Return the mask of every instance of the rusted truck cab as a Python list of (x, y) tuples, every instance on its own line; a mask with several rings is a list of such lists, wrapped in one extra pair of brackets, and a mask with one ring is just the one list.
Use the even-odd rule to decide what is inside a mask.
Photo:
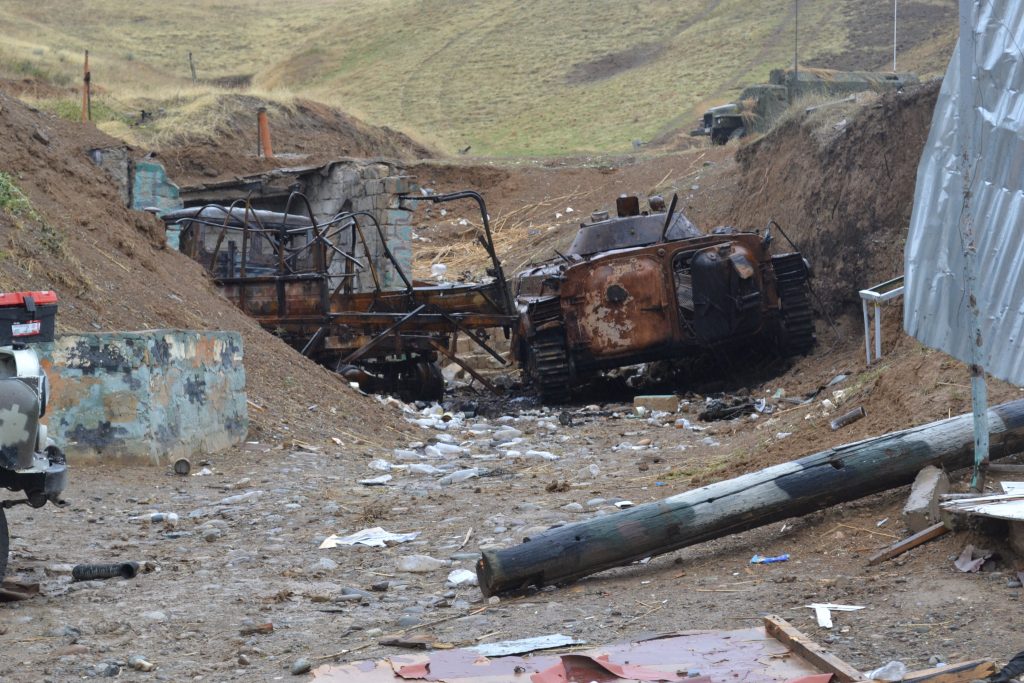
[(806, 284), (809, 270), (799, 252), (771, 256), (771, 235), (720, 227), (709, 234), (702, 233), (680, 213), (665, 212), (660, 198), (652, 198), (650, 211), (640, 212), (637, 197), (620, 197), (615, 218), (599, 212), (582, 226), (566, 255), (519, 274), (516, 298), (520, 312), (516, 350), (522, 369), (547, 403), (569, 400), (572, 390), (598, 371), (651, 361), (694, 357), (708, 350), (725, 350), (752, 342), (769, 342), (784, 356), (807, 352), (815, 340)]

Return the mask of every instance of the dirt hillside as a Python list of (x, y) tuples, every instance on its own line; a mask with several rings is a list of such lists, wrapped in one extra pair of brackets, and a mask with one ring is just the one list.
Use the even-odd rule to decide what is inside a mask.
[[(174, 114), (175, 120), (161, 123), (159, 111), (151, 122), (143, 123), (127, 138), (147, 143), (147, 129), (156, 126), (167, 130), (152, 141), (169, 173), (179, 184), (190, 185), (268, 170), (285, 165), (321, 164), (342, 157), (372, 158), (377, 157), (412, 160), (435, 155), (430, 149), (400, 132), (384, 127), (369, 125), (342, 111), (319, 102), (299, 98), (289, 104), (272, 104), (251, 95), (229, 94), (210, 97), (209, 101), (201, 100)], [(267, 106), (275, 160), (257, 157), (256, 111), (262, 106)]]
[(9, 197), (0, 211), (0, 290), (55, 288), (61, 297), (57, 330), (86, 332), (156, 328), (218, 329), (239, 331), (244, 337), (248, 396), (259, 408), (250, 409), (253, 436), (285, 436), (298, 428), (309, 429), (310, 438), (320, 434), (335, 434), (347, 424), (372, 420), (383, 426), (376, 438), (383, 440), (402, 429), (390, 413), (368, 398), (358, 395), (334, 375), (302, 357), (261, 328), (217, 294), (198, 265), (162, 246), (162, 224), (151, 216), (123, 208), (104, 171), (93, 165), (85, 154), (89, 147), (117, 144), (107, 135), (39, 113), (0, 91), (0, 170), (20, 189), (0, 188), (0, 198)]
[(932, 114), (939, 87), (938, 81), (902, 93), (884, 96), (847, 116), (806, 116), (786, 122), (761, 139), (740, 148), (736, 155), (740, 178), (729, 203), (712, 210), (721, 222), (760, 227), (773, 217), (814, 264), (816, 277), (814, 286), (832, 313), (847, 305), (859, 305), (857, 290), (903, 273), (903, 249), (913, 202), (917, 166), (930, 128)]

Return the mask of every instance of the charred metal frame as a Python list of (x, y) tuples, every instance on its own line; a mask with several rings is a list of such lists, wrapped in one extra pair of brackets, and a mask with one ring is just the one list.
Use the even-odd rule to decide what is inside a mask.
[[(206, 205), (193, 215), (174, 221), (182, 226), (182, 250), (203, 266), (242, 310), (256, 318), (263, 327), (278, 333), (304, 354), (338, 370), (352, 363), (379, 368), (409, 363), (415, 356), (430, 363), (440, 354), (452, 360), (492, 391), (497, 389), (454, 354), (454, 338), (461, 332), (503, 365), (509, 362), (486, 343), (484, 330), (500, 326), (508, 337), (517, 317), (511, 292), (493, 244), (485, 202), (479, 192), (463, 191), (446, 194), (421, 196), (400, 195), (400, 202), (447, 202), (471, 198), (480, 208), (484, 229), (478, 240), (492, 261), (488, 273), (495, 281), (485, 284), (438, 287), (415, 284), (395, 257), (376, 218), (369, 211), (342, 212), (319, 224), (305, 194), (292, 192), (281, 218), (269, 229), (248, 200), (237, 200), (228, 207)], [(384, 254), (404, 286), (398, 290), (384, 290), (360, 218), (371, 221)], [(251, 274), (250, 247), (254, 240), (266, 241), (276, 257), (273, 274)], [(220, 229), (208, 260), (200, 251), (193, 225)], [(372, 292), (353, 292), (352, 282), (359, 274), (368, 271), (373, 282)], [(240, 255), (231, 240), (227, 251), (222, 247), (230, 231), (242, 233)], [(344, 272), (330, 272), (335, 257), (344, 261)], [(292, 247), (292, 241), (301, 235), (307, 237), (307, 243)], [(217, 266), (226, 252), (227, 266), (224, 272)], [(266, 298), (269, 284), (273, 286), (273, 304)], [(361, 245), (367, 263), (357, 257)], [(289, 218), (303, 219), (290, 228)], [(223, 213), (223, 220), (215, 220), (214, 212)], [(332, 277), (339, 281), (332, 290)]]

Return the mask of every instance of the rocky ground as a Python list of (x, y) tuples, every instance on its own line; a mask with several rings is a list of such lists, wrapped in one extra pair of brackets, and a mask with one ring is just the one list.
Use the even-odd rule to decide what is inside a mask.
[[(467, 389), (447, 405), (418, 407), (379, 398), (414, 430), (411, 440), (376, 432), (366, 425), (340, 424), (335, 434), (295, 434), (254, 442), (195, 464), (188, 478), (162, 468), (106, 465), (74, 469), (66, 509), (11, 509), (12, 573), (18, 580), (42, 584), (39, 597), (2, 606), (0, 681), (61, 681), (114, 675), (141, 680), (269, 680), (288, 677), (297, 659), (317, 665), (404, 653), (380, 642), (390, 635), (421, 635), (443, 648), (562, 632), (596, 645), (649, 633), (751, 626), (765, 613), (780, 614), (860, 670), (898, 659), (914, 670), (934, 662), (986, 657), (1005, 660), (1024, 646), (1013, 624), (1019, 623), (1021, 589), (1014, 576), (1021, 566), (1000, 536), (974, 531), (948, 535), (881, 566), (867, 567), (867, 556), (907, 534), (900, 518), (905, 488), (686, 549), (559, 587), (488, 601), (475, 586), (448, 583), (453, 570), (472, 570), (482, 546), (506, 546), (554, 525), (615, 513), (622, 502), (642, 503), (869, 434), (863, 424), (892, 408), (873, 373), (855, 364), (860, 347), (854, 341), (810, 358), (750, 390), (752, 397), (765, 397), (776, 413), (708, 423), (697, 420), (705, 395), (683, 397), (677, 413), (637, 415), (628, 399), (559, 409), (538, 408), (526, 394), (498, 401), (474, 398)], [(129, 560), (144, 562), (152, 570), (135, 578), (71, 582), (71, 564)], [(325, 538), (377, 527), (417, 537), (385, 548), (350, 546), (320, 549)], [(991, 571), (962, 575), (951, 562), (968, 541), (1002, 552)], [(866, 405), (870, 417), (835, 433), (827, 427), (825, 395), (840, 406)], [(865, 610), (836, 614), (834, 630), (820, 629), (807, 605), (813, 601), (863, 605)], [(924, 352), (905, 341), (880, 370), (894, 379)], [(799, 396), (840, 374), (848, 376), (800, 407), (773, 395)], [(751, 565), (753, 554), (790, 556), (788, 563)], [(126, 665), (135, 654), (156, 665), (152, 672), (138, 672)], [(153, 512), (177, 514), (173, 523), (147, 521)], [(1010, 398), (1017, 390), (996, 387), (997, 399)], [(458, 410), (476, 406), (483, 415)]]
[[(173, 326), (240, 330), (245, 339), (252, 442), (193, 464), (193, 476), (176, 476), (169, 468), (111, 463), (72, 467), (68, 508), (10, 509), (13, 579), (40, 584), (40, 596), (0, 606), (0, 681), (64, 681), (116, 675), (137, 680), (269, 680), (288, 678), (297, 659), (314, 666), (404, 653), (381, 642), (395, 633), (423, 636), (440, 648), (562, 632), (596, 645), (648, 633), (752, 626), (766, 613), (780, 614), (860, 670), (898, 659), (912, 668), (980, 656), (1003, 661), (1024, 648), (1020, 628), (1020, 563), (997, 530), (951, 533), (877, 568), (865, 565), (869, 554), (906, 535), (899, 513), (908, 491), (900, 489), (608, 571), (573, 584), (488, 602), (474, 586), (446, 586), (451, 571), (472, 569), (482, 545), (512, 545), (540, 529), (616, 512), (622, 501), (647, 502), (845, 443), (959, 414), (971, 408), (967, 371), (962, 365), (901, 335), (898, 306), (885, 311), (883, 362), (865, 369), (856, 290), (897, 274), (914, 173), (934, 91), (928, 89), (866, 108), (850, 125), (791, 126), (748, 147), (700, 149), (642, 159), (583, 159), (515, 164), (431, 162), (412, 169), (422, 183), (440, 191), (473, 186), (487, 195), (500, 251), (510, 272), (568, 242), (581, 215), (609, 206), (620, 192), (679, 192), (687, 214), (705, 230), (722, 223), (757, 228), (774, 215), (815, 260), (818, 290), (839, 327), (820, 317), (815, 353), (793, 364), (736, 363), (744, 371), (682, 384), (678, 413), (636, 415), (628, 389), (589, 390), (564, 411), (540, 409), (521, 386), (497, 401), (460, 387), (444, 407), (412, 407), (358, 394), (263, 331), (223, 300), (192, 263), (164, 249), (154, 221), (119, 208), (107, 181), (85, 158), (84, 149), (110, 140), (53, 119), (0, 95), (0, 126), (11, 134), (0, 149), (0, 168), (11, 171), (41, 217), (0, 215), (6, 259), (0, 257), (0, 287), (61, 289), (61, 331)], [(420, 270), (439, 260), (458, 266), (473, 231), (459, 231), (468, 212), (433, 217), (420, 233)], [(774, 412), (708, 424), (697, 419), (706, 397), (721, 392), (765, 400)], [(149, 570), (132, 579), (70, 582), (72, 564), (137, 560)], [(395, 546), (318, 548), (325, 538), (375, 527), (418, 536)], [(1000, 557), (979, 574), (961, 574), (951, 563), (967, 542), (994, 549)], [(819, 629), (807, 604), (813, 601), (863, 605), (866, 609), (837, 615), (835, 629)], [(863, 405), (867, 417), (835, 433), (827, 425), (836, 412)], [(1020, 389), (992, 381), (992, 403), (1020, 397)], [(791, 556), (784, 564), (751, 565), (754, 554)], [(140, 672), (127, 664), (137, 654), (156, 667)], [(152, 512), (177, 515), (171, 523), (150, 521)], [(791, 403), (822, 388), (808, 404)]]

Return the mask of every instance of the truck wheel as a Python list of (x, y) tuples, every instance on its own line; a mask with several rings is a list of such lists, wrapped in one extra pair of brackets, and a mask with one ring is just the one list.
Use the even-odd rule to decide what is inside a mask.
[(4, 509), (0, 506), (0, 582), (4, 578), (8, 562), (9, 544), (9, 537), (7, 523)]
[(746, 135), (746, 130), (744, 125), (732, 130), (732, 131), (728, 136), (728, 140), (736, 140), (741, 138)]

